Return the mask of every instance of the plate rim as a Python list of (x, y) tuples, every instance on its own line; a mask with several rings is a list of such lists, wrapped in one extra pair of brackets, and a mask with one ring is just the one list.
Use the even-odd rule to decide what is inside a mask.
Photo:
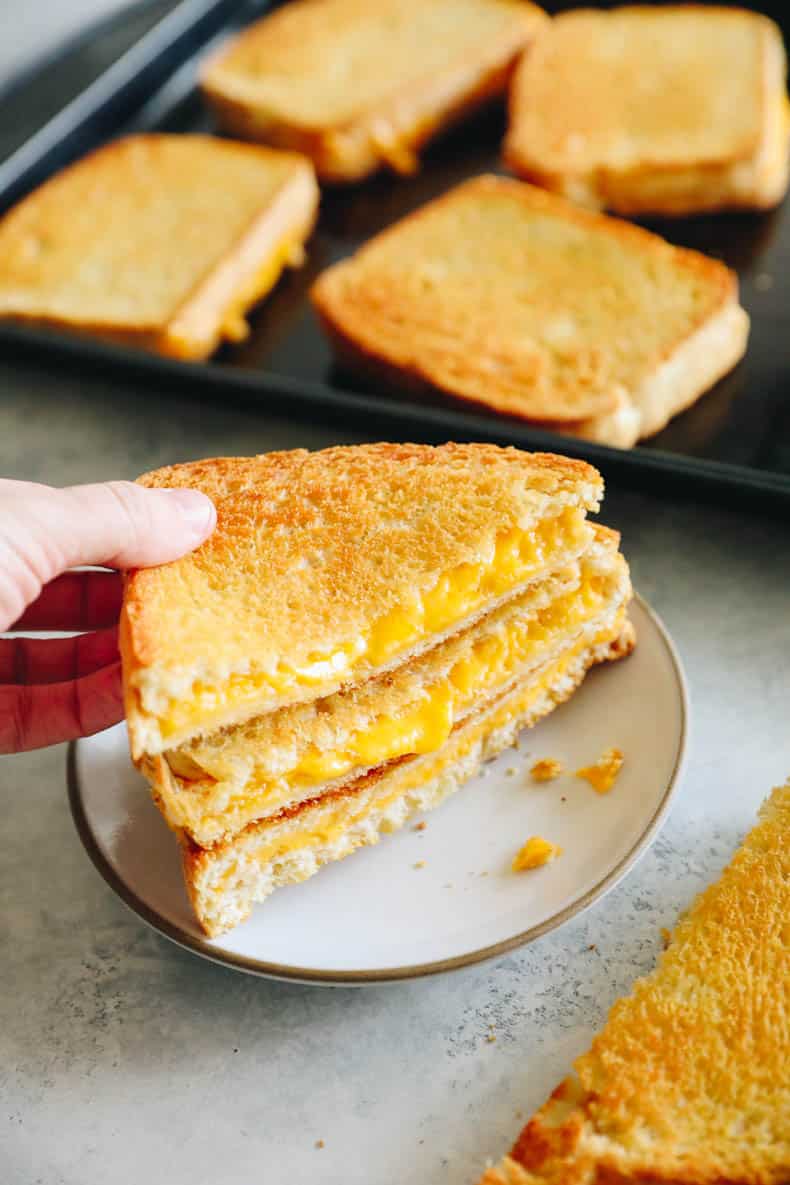
[(101, 850), (85, 811), (77, 763), (78, 740), (69, 742), (66, 765), (69, 806), (78, 837), (99, 874), (125, 905), (155, 931), (178, 946), (219, 965), (262, 978), (327, 986), (358, 986), (397, 982), (443, 974), (495, 959), (532, 942), (584, 912), (620, 882), (649, 847), (666, 817), (679, 786), (688, 746), (690, 703), (687, 683), (680, 656), (662, 619), (638, 592), (634, 592), (633, 599), (655, 627), (668, 655), (679, 693), (680, 711), (680, 729), (675, 759), (670, 776), (654, 812), (638, 839), (612, 869), (581, 896), (543, 921), (498, 942), (463, 954), (419, 964), (371, 969), (332, 970), (281, 964), (221, 950), (161, 915), (128, 886)]

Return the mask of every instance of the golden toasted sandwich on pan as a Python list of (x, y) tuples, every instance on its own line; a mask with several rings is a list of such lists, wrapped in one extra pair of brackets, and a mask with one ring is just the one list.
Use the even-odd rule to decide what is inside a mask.
[(657, 969), (615, 1005), (604, 1028), (567, 1078), (525, 1127), (509, 1156), (484, 1174), (479, 1185), (581, 1185), (673, 1182), (677, 1185), (786, 1185), (790, 1174), (790, 784), (775, 790), (761, 809), (759, 820), (719, 880), (702, 894), (679, 923)]
[(325, 270), (313, 287), (312, 298), (343, 365), (391, 389), (440, 394), (588, 439), (624, 447), (658, 431), (736, 364), (745, 351), (750, 319), (738, 303), (737, 277), (723, 263), (672, 245), (640, 227), (586, 211), (525, 182), (484, 175), (460, 185), (372, 239), (351, 257)]
[(583, 8), (562, 14), (542, 27), (531, 52), (522, 59), (511, 85), (509, 127), (504, 148), (505, 160), (516, 173), (584, 205), (630, 214), (678, 215), (729, 208), (765, 208), (777, 204), (787, 191), (790, 148), (785, 52), (779, 27), (767, 17), (742, 9), (687, 4), (623, 7), (607, 12)]
[(153, 473), (141, 479), (150, 485), (193, 485), (215, 498), (218, 530), (198, 551), (172, 565), (134, 573), (128, 581), (120, 628), (131, 750), (169, 824), (181, 836), (187, 885), (203, 928), (214, 935), (238, 923), (276, 887), (300, 880), (402, 824), (413, 812), (437, 804), (518, 733), (571, 694), (592, 664), (630, 652), (634, 635), (626, 614), (632, 587), (616, 533), (586, 521), (602, 495), (601, 476), (584, 462), (481, 445), (418, 446), (382, 444), (199, 462)]
[(246, 29), (210, 61), (202, 77), (204, 92), (224, 128), (235, 135), (303, 152), (312, 159), (321, 180), (355, 182), (385, 165), (403, 173), (417, 168), (417, 151), (440, 130), (491, 97), (503, 93), (518, 56), (546, 17), (540, 8), (524, 0), (330, 0), (294, 0)]
[(317, 211), (318, 191), (311, 163), (299, 155), (197, 135), (140, 134), (112, 142), (56, 175), (13, 208), (0, 222), (0, 317), (83, 333), (190, 361), (206, 358), (225, 340), (236, 341), (247, 335), (245, 313), (271, 289), (286, 266), (298, 266)]

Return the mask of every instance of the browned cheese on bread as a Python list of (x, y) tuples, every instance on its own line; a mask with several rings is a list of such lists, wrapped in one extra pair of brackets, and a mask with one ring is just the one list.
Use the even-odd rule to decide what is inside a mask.
[(248, 332), (243, 314), (272, 288), (285, 266), (298, 266), (317, 211), (318, 191), (312, 166), (304, 156), (199, 135), (138, 134), (109, 143), (53, 177), (14, 207), (0, 222), (0, 317), (74, 331), (188, 360), (207, 358), (223, 340), (239, 340)]
[(203, 92), (225, 129), (236, 135), (303, 152), (311, 158), (322, 181), (355, 182), (385, 165), (401, 173), (415, 170), (418, 150), (442, 129), (505, 89), (517, 58), (546, 17), (540, 8), (526, 0), (331, 0), (295, 0), (251, 25), (216, 54), (203, 73)]
[(787, 190), (790, 149), (785, 52), (779, 27), (766, 17), (744, 9), (689, 4), (621, 7), (609, 12), (581, 9), (562, 14), (540, 30), (533, 48), (521, 61), (511, 85), (509, 127), (503, 150), (507, 164), (519, 175), (582, 204), (628, 214), (679, 215), (730, 208), (764, 208), (777, 205)]
[(737, 276), (723, 264), (692, 250), (678, 248), (640, 227), (583, 210), (534, 186), (500, 177), (483, 176), (464, 183), (388, 229), (318, 277), (311, 298), (343, 363), (390, 388), (436, 393), (608, 444), (628, 446), (662, 428), (669, 418), (691, 404), (738, 361), (745, 351), (749, 320), (738, 302)]
[(525, 1127), (508, 1158), (484, 1174), (479, 1185), (598, 1185), (634, 1182), (643, 1185), (785, 1185), (790, 1175), (790, 784), (776, 789), (761, 809), (759, 820), (719, 880), (701, 894), (679, 923), (654, 973), (636, 982), (630, 995), (616, 1003), (602, 1032), (575, 1065), (575, 1073), (564, 1081)]

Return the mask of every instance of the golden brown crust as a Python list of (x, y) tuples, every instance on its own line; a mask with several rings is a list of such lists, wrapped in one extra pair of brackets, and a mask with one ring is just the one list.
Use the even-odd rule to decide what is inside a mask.
[(12, 209), (0, 223), (0, 316), (62, 328), (180, 358), (206, 358), (224, 337), (237, 334), (243, 312), (272, 286), (284, 266), (295, 264), (317, 212), (318, 192), (311, 164), (304, 157), (198, 135), (139, 134), (111, 142), (61, 172)]
[(346, 182), (359, 180), (385, 164), (402, 173), (417, 168), (416, 152), (436, 133), (488, 99), (504, 92), (517, 57), (546, 16), (536, 5), (512, 0), (383, 0), (374, 9), (359, 0), (298, 0), (252, 24), (210, 61), (202, 78), (204, 92), (224, 128), (233, 134), (308, 154), (323, 181)]
[(668, 216), (728, 208), (763, 208), (777, 203), (786, 189), (789, 137), (786, 117), (773, 110), (784, 95), (785, 60), (780, 30), (769, 18), (747, 10), (693, 5), (626, 6), (609, 13), (584, 8), (563, 14), (539, 31), (534, 47), (515, 72), (509, 96), (509, 126), (503, 150), (508, 166), (521, 177), (583, 204), (631, 215), (649, 213)]
[(636, 983), (631, 995), (615, 1003), (605, 1028), (575, 1065), (576, 1074), (564, 1081), (524, 1129), (508, 1159), (484, 1175), (480, 1185), (595, 1185), (672, 1182), (694, 1185), (783, 1185), (790, 1177), (790, 1086), (788, 1082), (790, 987), (787, 962), (788, 922), (790, 915), (790, 784), (776, 789), (761, 810), (759, 820), (720, 879), (705, 891), (682, 918), (654, 973)]
[[(394, 225), (318, 278), (310, 297), (342, 356), (356, 368), (385, 375), (389, 385), (436, 391), (522, 418), (568, 426), (615, 411), (625, 397), (637, 402), (646, 383), (698, 333), (737, 302), (737, 279), (727, 267), (696, 252), (674, 247), (642, 228), (581, 209), (532, 186), (505, 178), (485, 176), (468, 181)], [(704, 387), (683, 394), (687, 401), (701, 393)]]
[[(601, 475), (584, 462), (486, 445), (444, 445), (380, 444), (334, 448), (315, 453), (299, 450), (250, 458), (220, 458), (159, 470), (140, 479), (147, 485), (197, 487), (214, 499), (218, 514), (218, 529), (202, 548), (175, 563), (129, 575), (120, 630), (129, 708), (128, 717), (135, 753), (157, 751), (147, 745), (134, 745), (135, 729), (141, 726), (139, 694), (146, 678), (156, 690), (166, 683), (169, 695), (188, 695), (195, 680), (215, 679), (211, 672), (245, 670), (252, 664), (266, 672), (283, 660), (302, 665), (315, 653), (325, 654), (359, 636), (375, 620), (432, 584), (441, 572), (488, 554), (498, 533), (554, 515), (563, 504), (595, 508), (602, 493)], [(302, 699), (330, 693), (343, 682), (329, 672), (325, 681), (305, 689)], [(265, 709), (250, 705), (248, 717)]]

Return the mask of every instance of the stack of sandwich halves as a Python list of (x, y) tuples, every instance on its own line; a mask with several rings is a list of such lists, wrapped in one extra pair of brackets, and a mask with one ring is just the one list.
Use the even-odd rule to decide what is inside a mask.
[(149, 781), (159, 808), (181, 841), (186, 884), (199, 921), (210, 936), (238, 925), (276, 887), (298, 882), (403, 824), (414, 813), (437, 805), (527, 727), (571, 695), (593, 664), (628, 654), (635, 640), (626, 614), (632, 589), (617, 535), (585, 518), (598, 507), (603, 485), (597, 470), (581, 462), (483, 445), (375, 445), (203, 461), (162, 470), (140, 479), (148, 486), (195, 486), (215, 499), (218, 529), (199, 550), (175, 563), (129, 575), (120, 632), (132, 757)]

